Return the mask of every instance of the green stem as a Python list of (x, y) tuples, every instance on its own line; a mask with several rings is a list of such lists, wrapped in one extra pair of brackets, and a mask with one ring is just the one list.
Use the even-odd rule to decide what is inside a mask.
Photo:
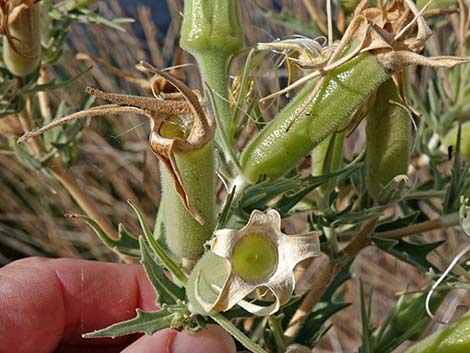
[(164, 228), (163, 213), (163, 209), (164, 201), (165, 200), (161, 199), (159, 208), (158, 209), (154, 227), (153, 234), (154, 238), (158, 241), (164, 239)]
[(180, 283), (185, 284), (187, 280), (187, 277), (177, 264), (174, 263), (172, 259), (168, 256), (166, 252), (156, 240), (153, 235), (148, 225), (142, 212), (135, 203), (128, 199), (128, 202), (135, 212), (137, 216), (142, 229), (146, 238), (154, 252), (160, 260), (173, 275)]
[[(201, 80), (209, 89), (214, 98), (213, 99), (214, 106), (213, 109), (216, 114), (216, 119), (227, 138), (230, 146), (234, 143), (233, 139), (235, 130), (232, 125), (230, 105), (228, 95), (228, 91), (229, 77), (227, 67), (228, 58), (221, 55), (212, 54), (212, 55), (200, 55), (197, 60), (201, 76)], [(222, 139), (219, 132), (216, 136), (218, 142)]]
[(210, 313), (210, 317), (229, 333), (236, 339), (245, 347), (252, 352), (257, 353), (268, 353), (263, 349), (257, 344), (250, 339), (242, 332), (237, 328), (226, 318), (221, 314), (217, 312), (213, 311)]
[(421, 233), (438, 229), (459, 225), (460, 224), (459, 217), (459, 213), (455, 212), (450, 214), (444, 215), (439, 218), (434, 219), (430, 220), (420, 223), (411, 225), (407, 227), (389, 231), (377, 233), (375, 235), (382, 238), (397, 239), (407, 236)]
[(273, 337), (276, 343), (277, 349), (280, 352), (285, 352), (286, 350), (286, 344), (283, 332), (282, 323), (281, 325), (282, 319), (282, 318), (270, 316), (268, 318), (268, 322), (270, 327), (272, 331)]

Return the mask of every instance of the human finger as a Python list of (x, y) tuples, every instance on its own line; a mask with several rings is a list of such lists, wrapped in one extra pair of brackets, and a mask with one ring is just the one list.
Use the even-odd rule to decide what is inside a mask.
[(146, 310), (156, 310), (154, 292), (140, 265), (124, 265), (72, 259), (59, 259), (29, 258), (14, 262), (0, 269), (0, 352), (12, 352), (11, 347), (16, 347), (15, 352), (50, 352), (61, 342), (76, 344), (103, 345), (114, 344), (119, 345), (130, 338), (112, 340), (108, 339), (82, 339), (81, 334), (105, 327), (113, 323), (131, 318), (135, 315), (135, 308)]

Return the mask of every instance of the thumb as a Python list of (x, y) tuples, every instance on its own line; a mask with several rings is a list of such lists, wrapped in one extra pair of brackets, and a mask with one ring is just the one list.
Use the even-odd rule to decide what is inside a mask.
[(197, 333), (183, 331), (179, 332), (175, 330), (162, 330), (151, 336), (146, 335), (141, 337), (120, 353), (185, 353), (189, 352), (194, 353), (236, 353), (236, 347), (232, 337), (220, 327), (216, 325), (208, 325), (208, 329)]

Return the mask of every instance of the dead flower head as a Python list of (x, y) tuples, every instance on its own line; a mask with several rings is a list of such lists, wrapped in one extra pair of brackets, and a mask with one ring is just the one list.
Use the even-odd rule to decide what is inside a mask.
[[(445, 56), (433, 57), (426, 57), (419, 54), (432, 33), (423, 16), (427, 6), (420, 10), (412, 0), (395, 0), (389, 5), (385, 6), (381, 1), (377, 1), (377, 7), (368, 7), (371, 0), (362, 0), (355, 9), (353, 17), (342, 37), (341, 41), (337, 42), (327, 54), (324, 59), (315, 61), (314, 70), (287, 87), (261, 99), (262, 102), (290, 91), (317, 77), (322, 76), (354, 58), (362, 53), (367, 52), (374, 54), (383, 67), (392, 74), (401, 72), (407, 65), (419, 65), (435, 67), (449, 67), (470, 62), (470, 58)], [(261, 43), (258, 47), (262, 49), (272, 49), (283, 50), (286, 45), (290, 48), (294, 48), (293, 43), (280, 41), (269, 43)], [(304, 40), (295, 45), (297, 51), (316, 53), (316, 46), (306, 46)]]
[[(247, 224), (241, 230), (229, 229), (223, 229), (215, 232), (211, 245), (211, 252), (204, 256), (193, 270), (188, 291), (189, 297), (197, 301), (196, 305), (201, 306), (206, 313), (212, 310), (219, 311), (225, 311), (237, 304), (246, 310), (256, 315), (263, 316), (271, 315), (290, 299), (295, 287), (294, 267), (301, 261), (321, 254), (317, 231), (298, 235), (286, 235), (281, 230), (281, 218), (278, 212), (271, 209), (265, 213), (257, 210), (253, 211)], [(274, 302), (267, 306), (259, 305), (244, 299), (251, 293), (258, 289), (267, 289), (274, 296)], [(257, 298), (262, 299), (263, 294)]]
[[(212, 116), (205, 111), (201, 103), (202, 98), (188, 87), (184, 83), (165, 72), (157, 69), (145, 62), (141, 62), (139, 68), (154, 75), (154, 79), (159, 76), (171, 83), (180, 92), (151, 97), (145, 97), (122, 94), (107, 93), (93, 88), (87, 88), (87, 93), (113, 103), (96, 107), (75, 113), (61, 119), (54, 121), (48, 125), (30, 132), (18, 139), (18, 143), (39, 135), (55, 127), (74, 120), (87, 118), (108, 116), (123, 113), (132, 113), (142, 115), (150, 119), (151, 131), (149, 138), (150, 146), (153, 152), (166, 167), (175, 184), (175, 187), (185, 206), (191, 214), (200, 224), (204, 224), (204, 220), (192, 206), (182, 181), (175, 159), (175, 153), (182, 152), (188, 152), (200, 149), (213, 139), (215, 130), (215, 124)], [(169, 131), (177, 125), (177, 132)]]

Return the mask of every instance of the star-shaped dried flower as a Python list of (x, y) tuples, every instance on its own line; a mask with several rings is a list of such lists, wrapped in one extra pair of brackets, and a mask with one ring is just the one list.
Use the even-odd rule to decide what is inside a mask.
[[(266, 213), (256, 210), (253, 211), (247, 224), (241, 230), (225, 229), (216, 231), (211, 244), (211, 251), (202, 258), (193, 270), (187, 289), (189, 299), (197, 311), (208, 313), (212, 310), (219, 311), (225, 311), (237, 304), (255, 315), (264, 316), (270, 315), (278, 310), (280, 306), (288, 302), (291, 297), (295, 287), (294, 267), (301, 261), (321, 254), (318, 236), (318, 232), (313, 232), (296, 235), (286, 235), (281, 230), (281, 218), (278, 212), (270, 209)], [(243, 299), (258, 288), (266, 288), (273, 294), (274, 302), (267, 306), (261, 306)]]

